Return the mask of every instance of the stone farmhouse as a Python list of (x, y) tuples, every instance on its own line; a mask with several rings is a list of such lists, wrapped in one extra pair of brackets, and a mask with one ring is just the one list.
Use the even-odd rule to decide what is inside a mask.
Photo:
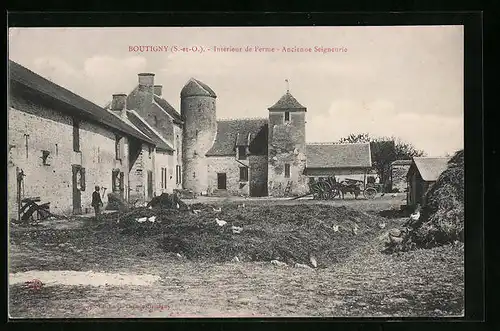
[(269, 108), (267, 118), (218, 119), (216, 112), (216, 93), (206, 84), (192, 77), (180, 92), (180, 113), (162, 97), (162, 86), (155, 84), (154, 73), (138, 73), (136, 85), (129, 94), (114, 94), (107, 106), (101, 107), (42, 77), (13, 61), (9, 61), (10, 82), (9, 87), (8, 135), (9, 143), (8, 184), (10, 217), (14, 217), (23, 197), (40, 197), (41, 201), (49, 202), (52, 213), (84, 213), (89, 211), (92, 192), (95, 185), (101, 185), (105, 204), (108, 193), (114, 192), (131, 202), (144, 202), (163, 192), (171, 193), (175, 189), (189, 190), (198, 195), (283, 196), (307, 193), (309, 177), (337, 176), (365, 180), (372, 167), (370, 144), (306, 143), (306, 120), (307, 108), (298, 102), (288, 91)]

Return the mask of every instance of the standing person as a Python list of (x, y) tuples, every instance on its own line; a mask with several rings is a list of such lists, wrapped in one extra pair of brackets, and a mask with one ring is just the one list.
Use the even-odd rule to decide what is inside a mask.
[(100, 213), (100, 209), (103, 205), (100, 194), (100, 188), (99, 186), (95, 186), (95, 190), (92, 195), (92, 200), (91, 204), (93, 207), (95, 211), (95, 216), (97, 217)]

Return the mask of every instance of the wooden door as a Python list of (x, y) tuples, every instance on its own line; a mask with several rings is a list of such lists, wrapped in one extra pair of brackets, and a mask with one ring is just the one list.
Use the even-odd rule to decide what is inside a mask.
[(73, 214), (81, 214), (82, 212), (81, 201), (81, 167), (78, 165), (72, 165), (72, 179), (73, 195), (72, 200), (73, 198)]
[(147, 189), (148, 199), (152, 199), (153, 195), (153, 175), (152, 171), (148, 171), (147, 174)]
[(218, 180), (217, 188), (223, 190), (227, 189), (226, 188), (227, 182), (226, 173), (218, 173), (217, 176), (217, 182)]

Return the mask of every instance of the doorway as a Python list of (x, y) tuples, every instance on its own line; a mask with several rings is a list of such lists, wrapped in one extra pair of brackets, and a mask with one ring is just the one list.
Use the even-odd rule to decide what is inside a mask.
[(153, 195), (153, 173), (152, 171), (148, 171), (147, 174), (147, 189), (148, 199), (152, 199)]
[(218, 173), (217, 176), (217, 189), (224, 190), (226, 189), (227, 181), (226, 173)]
[(82, 213), (81, 198), (81, 185), (82, 181), (81, 174), (81, 166), (79, 165), (72, 165), (72, 176), (73, 198), (73, 214), (78, 215)]

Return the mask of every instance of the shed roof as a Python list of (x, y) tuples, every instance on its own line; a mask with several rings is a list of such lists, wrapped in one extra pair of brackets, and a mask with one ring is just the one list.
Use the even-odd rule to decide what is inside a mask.
[(449, 157), (413, 157), (413, 163), (424, 181), (436, 181), (442, 172), (447, 169), (448, 165)]
[(61, 111), (86, 118), (100, 123), (107, 127), (112, 128), (128, 135), (149, 143), (154, 143), (151, 139), (126, 123), (118, 117), (114, 115), (107, 110), (56, 84), (9, 59), (9, 78), (11, 84), (18, 84), (33, 91), (38, 94), (51, 98), (51, 99), (67, 105), (68, 107), (57, 108)]
[[(207, 152), (206, 156), (227, 156), (234, 155), (236, 146), (239, 145), (248, 146), (251, 154), (258, 155), (267, 154), (267, 131), (268, 119), (238, 119), (236, 120), (221, 120), (217, 121), (217, 132), (215, 141), (211, 149)], [(250, 135), (250, 142), (248, 142), (248, 138)]]
[(334, 144), (335, 143), (312, 143), (306, 145), (306, 153), (307, 159), (306, 168), (369, 168), (372, 166), (370, 144), (366, 143)]
[(274, 105), (268, 108), (268, 110), (306, 110), (306, 107), (305, 107), (299, 103), (291, 93), (287, 91)]
[(138, 114), (132, 110), (127, 110), (127, 117), (130, 122), (142, 132), (148, 136), (155, 144), (157, 148), (161, 150), (172, 151), (174, 150), (172, 146), (153, 128)]
[(182, 120), (181, 116), (174, 107), (169, 104), (166, 100), (157, 95), (154, 95), (154, 102), (155, 102), (168, 114), (173, 118), (174, 122), (178, 124), (182, 124)]

